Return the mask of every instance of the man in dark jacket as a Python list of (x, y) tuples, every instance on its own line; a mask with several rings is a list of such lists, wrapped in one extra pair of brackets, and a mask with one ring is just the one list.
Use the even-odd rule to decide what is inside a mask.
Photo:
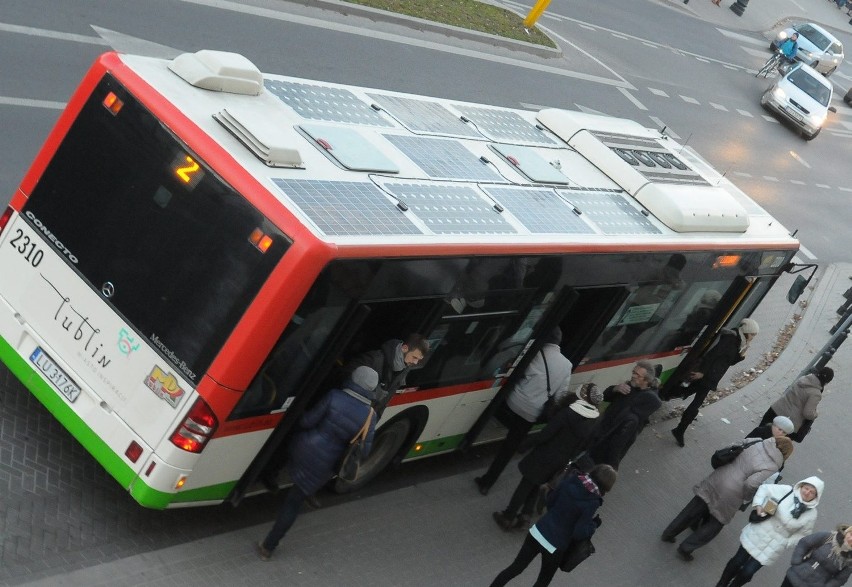
[(367, 422), (368, 429), (363, 449), (364, 457), (368, 454), (372, 443), (376, 420), (371, 404), (374, 398), (373, 391), (378, 383), (378, 374), (372, 369), (362, 366), (354, 370), (350, 379), (342, 389), (333, 389), (318, 403), (302, 415), (298, 423), (298, 429), (289, 447), (288, 473), (293, 482), (272, 528), (264, 540), (257, 545), (258, 556), (264, 561), (268, 560), (293, 523), (303, 502), (317, 491), (333, 477), (347, 447)]
[(391, 339), (382, 344), (381, 348), (365, 352), (355, 357), (344, 366), (344, 373), (348, 375), (360, 366), (366, 366), (371, 368), (379, 374), (379, 385), (375, 393), (374, 408), (380, 418), (391, 398), (405, 382), (406, 377), (409, 371), (423, 360), (430, 350), (428, 341), (422, 336), (418, 334), (411, 334), (405, 340)]
[(685, 410), (679, 424), (671, 432), (679, 447), (684, 447), (684, 434), (690, 424), (697, 416), (700, 408), (710, 391), (716, 389), (721, 379), (731, 366), (743, 360), (751, 340), (759, 333), (759, 326), (753, 319), (745, 318), (735, 330), (721, 329), (714, 344), (704, 355), (697, 369), (688, 374), (689, 385), (682, 396), (684, 398), (694, 394), (693, 400)]
[(596, 436), (589, 452), (594, 463), (605, 463), (617, 469), (622, 459), (648, 421), (650, 417), (663, 404), (658, 395), (658, 380), (656, 379), (654, 366), (649, 361), (638, 361), (632, 370), (630, 381), (609, 387), (604, 391), (603, 398), (604, 402), (610, 402), (598, 424)]

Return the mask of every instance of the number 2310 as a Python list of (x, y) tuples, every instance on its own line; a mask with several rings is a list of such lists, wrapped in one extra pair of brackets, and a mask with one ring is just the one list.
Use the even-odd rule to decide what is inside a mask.
[(36, 243), (31, 240), (29, 236), (24, 235), (22, 229), (16, 229), (16, 235), (11, 239), (10, 243), (33, 267), (37, 267), (42, 261), (44, 254), (42, 250), (38, 247)]

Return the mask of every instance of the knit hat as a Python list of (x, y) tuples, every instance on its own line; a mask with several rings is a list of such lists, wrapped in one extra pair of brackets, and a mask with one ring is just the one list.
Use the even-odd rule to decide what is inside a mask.
[(588, 391), (588, 402), (595, 406), (599, 406), (603, 399), (603, 392), (596, 384), (590, 384)]
[(378, 373), (372, 368), (365, 366), (359, 366), (352, 372), (351, 379), (352, 383), (353, 383), (368, 391), (373, 391), (378, 386), (379, 380)]
[(782, 416), (778, 416), (773, 419), (772, 424), (785, 432), (785, 434), (790, 434), (794, 432), (795, 428), (794, 423), (788, 417)]
[(739, 329), (742, 334), (750, 334), (755, 335), (759, 334), (759, 327), (758, 323), (754, 320), (750, 318), (744, 318), (739, 325)]
[(793, 443), (791, 439), (787, 437), (780, 437), (775, 439), (776, 446), (781, 453), (785, 462), (793, 452)]

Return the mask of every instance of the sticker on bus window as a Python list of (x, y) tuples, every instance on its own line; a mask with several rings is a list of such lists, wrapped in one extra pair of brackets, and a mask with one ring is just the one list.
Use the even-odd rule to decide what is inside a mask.
[(145, 380), (145, 385), (174, 408), (178, 406), (185, 392), (179, 385), (177, 379), (171, 372), (166, 372), (156, 364)]

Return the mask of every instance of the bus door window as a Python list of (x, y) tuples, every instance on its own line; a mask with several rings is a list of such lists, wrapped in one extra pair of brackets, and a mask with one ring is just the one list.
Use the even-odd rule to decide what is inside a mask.
[(698, 282), (691, 284), (684, 293), (656, 334), (655, 338), (660, 341), (657, 346), (661, 349), (674, 349), (692, 346), (696, 340), (710, 323), (715, 314), (723, 293), (730, 287), (730, 280)]
[(560, 325), (563, 335), (561, 346), (561, 353), (570, 360), (575, 368), (587, 362), (588, 351), (600, 335), (610, 318), (622, 305), (629, 294), (625, 287), (609, 287), (579, 288), (574, 290), (577, 294), (577, 298), (560, 321)]

